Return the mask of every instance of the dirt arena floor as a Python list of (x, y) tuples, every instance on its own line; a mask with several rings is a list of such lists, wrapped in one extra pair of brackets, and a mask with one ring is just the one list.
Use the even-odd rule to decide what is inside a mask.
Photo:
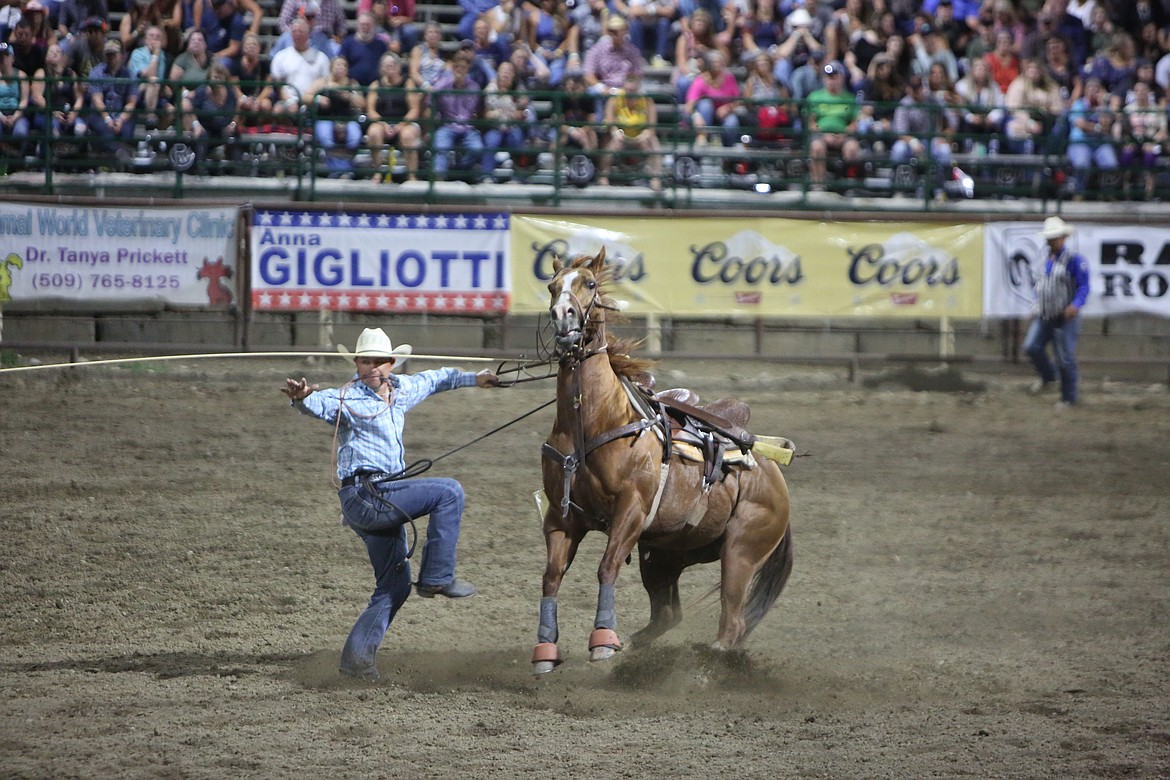
[[(338, 507), (329, 483), (331, 428), (291, 411), (277, 389), (289, 373), (331, 385), (348, 378), (344, 361), (283, 361), (220, 360), (0, 374), (0, 533), (0, 776), (7, 778), (446, 778), (807, 778), (1170, 778), (1170, 398), (1164, 385), (1114, 383), (1086, 371), (1083, 407), (1059, 414), (1049, 398), (1028, 397), (1024, 370), (971, 377), (984, 386), (960, 392), (915, 392), (898, 381), (850, 384), (842, 371), (725, 364), (662, 364), (658, 386), (689, 385), (708, 399), (733, 394), (754, 404), (753, 431), (792, 437), (805, 455), (786, 470), (792, 492), (796, 563), (788, 588), (741, 653), (714, 654), (717, 603), (702, 598), (717, 581), (717, 566), (693, 568), (682, 580), (686, 621), (656, 644), (596, 666), (586, 661), (603, 536), (588, 537), (561, 593), (563, 667), (539, 680), (529, 674), (545, 549), (533, 500), (549, 409), (437, 463), (430, 474), (459, 477), (468, 493), (458, 572), (481, 589), (470, 601), (410, 599), (383, 645), (376, 684), (342, 680), (336, 671), (339, 649), (373, 582), (359, 539), (337, 524)], [(551, 382), (500, 390), (464, 390), (433, 397), (409, 415), (408, 459), (438, 456), (552, 398)], [(640, 628), (648, 609), (634, 566), (624, 570), (618, 589), (619, 632)]]

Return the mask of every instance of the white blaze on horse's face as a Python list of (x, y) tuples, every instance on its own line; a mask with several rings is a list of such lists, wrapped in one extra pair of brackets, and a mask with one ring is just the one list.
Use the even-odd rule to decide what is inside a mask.
[(563, 335), (582, 329), (581, 314), (577, 306), (577, 300), (573, 292), (573, 284), (580, 275), (580, 271), (571, 271), (566, 273), (561, 277), (559, 285), (551, 290), (554, 297), (550, 311), (557, 335)]

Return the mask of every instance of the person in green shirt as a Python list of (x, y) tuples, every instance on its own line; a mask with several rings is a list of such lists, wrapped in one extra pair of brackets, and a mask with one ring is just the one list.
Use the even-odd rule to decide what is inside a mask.
[(810, 164), (811, 182), (814, 189), (824, 189), (826, 158), (828, 150), (838, 151), (846, 162), (857, 160), (861, 152), (860, 145), (853, 135), (856, 130), (859, 108), (854, 94), (845, 90), (845, 68), (840, 62), (834, 61), (824, 66), (822, 86), (807, 97), (807, 127), (811, 136), (810, 149)]

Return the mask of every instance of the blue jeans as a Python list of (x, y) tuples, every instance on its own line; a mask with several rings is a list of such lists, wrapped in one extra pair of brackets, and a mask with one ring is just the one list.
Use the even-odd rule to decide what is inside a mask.
[[(1078, 370), (1076, 360), (1076, 349), (1079, 338), (1080, 316), (1067, 320), (1045, 320), (1039, 317), (1032, 321), (1024, 341), (1024, 349), (1032, 361), (1042, 381), (1046, 383), (1056, 381), (1059, 372), (1062, 400), (1070, 404), (1077, 403), (1077, 390)], [(1056, 364), (1048, 357), (1047, 346), (1051, 342), (1056, 359)]]
[(434, 158), (433, 169), (436, 176), (440, 178), (445, 176), (449, 167), (449, 162), (447, 153), (457, 146), (461, 148), (478, 163), (483, 149), (483, 138), (477, 129), (469, 127), (460, 127), (449, 125), (442, 125), (435, 130), (434, 137)]
[[(406, 520), (430, 514), (420, 568), (419, 585), (446, 585), (454, 579), (457, 543), (464, 504), (464, 492), (457, 480), (446, 478), (418, 478), (383, 483), (375, 487), (351, 486), (342, 488), (338, 495), (345, 519), (365, 544), (375, 576), (375, 588), (368, 604), (352, 628), (342, 651), (340, 665), (344, 670), (359, 674), (374, 667), (375, 655), (394, 617), (409, 596), (411, 587), (411, 570), (407, 559)], [(370, 495), (374, 489), (391, 507)]]
[(481, 164), (483, 175), (488, 178), (492, 176), (496, 168), (495, 159), (497, 151), (506, 150), (514, 156), (525, 144), (525, 133), (521, 127), (512, 126), (504, 128), (491, 128), (484, 133), (483, 139), (484, 149)]
[(652, 29), (655, 40), (654, 56), (658, 56), (668, 61), (672, 59), (671, 34), (674, 19), (656, 14), (649, 18), (632, 18), (629, 23), (629, 41), (645, 55), (649, 50), (646, 46), (647, 33)]
[(1110, 144), (1102, 144), (1095, 147), (1084, 143), (1070, 143), (1067, 149), (1067, 154), (1070, 164), (1074, 170), (1074, 182), (1075, 192), (1079, 194), (1083, 193), (1088, 180), (1090, 169), (1094, 165), (1100, 170), (1116, 170), (1119, 165), (1116, 152)]
[[(329, 119), (316, 120), (314, 124), (314, 132), (317, 137), (319, 145), (326, 150), (336, 148), (337, 142), (335, 131), (336, 124), (342, 124)], [(361, 143), (363, 134), (360, 124), (354, 120), (344, 122), (346, 136), (345, 147), (351, 150), (357, 150)]]
[(733, 112), (726, 115), (721, 122), (716, 117), (716, 106), (713, 100), (709, 98), (704, 98), (697, 101), (695, 107), (695, 112), (699, 113), (708, 129), (704, 132), (711, 132), (715, 129), (721, 127), (721, 140), (724, 147), (732, 147), (739, 141), (740, 135), (739, 129), (740, 125), (738, 116)]

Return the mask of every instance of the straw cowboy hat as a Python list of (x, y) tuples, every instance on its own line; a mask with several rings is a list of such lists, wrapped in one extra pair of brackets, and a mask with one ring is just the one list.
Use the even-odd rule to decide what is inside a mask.
[(356, 344), (355, 350), (352, 354), (341, 344), (337, 345), (338, 352), (348, 359), (353, 359), (361, 357), (381, 357), (390, 359), (405, 358), (413, 352), (410, 344), (401, 344), (397, 347), (393, 346), (390, 339), (384, 331), (380, 328), (375, 329), (367, 328), (360, 335)]
[(1040, 236), (1045, 239), (1051, 239), (1071, 236), (1076, 230), (1057, 215), (1046, 219), (1040, 232)]

